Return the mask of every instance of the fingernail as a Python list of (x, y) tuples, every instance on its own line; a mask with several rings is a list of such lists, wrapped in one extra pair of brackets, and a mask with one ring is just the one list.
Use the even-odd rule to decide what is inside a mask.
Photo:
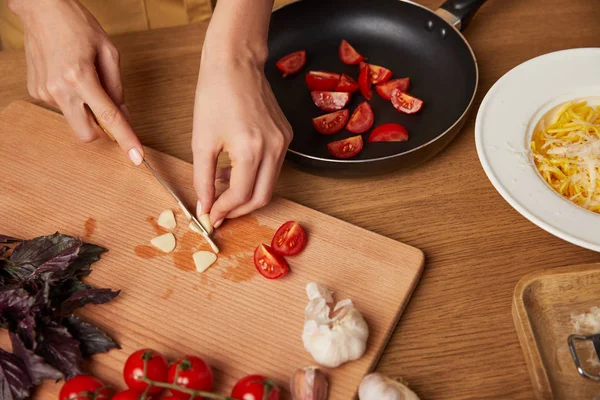
[(198, 199), (197, 204), (196, 213), (198, 217), (202, 214), (202, 208), (201, 203)]
[(136, 148), (132, 148), (128, 153), (129, 157), (133, 163), (137, 166), (139, 166), (143, 161), (143, 157), (140, 151)]
[(128, 109), (125, 104), (122, 104), (120, 107), (121, 110), (124, 115), (129, 122), (130, 120), (130, 114), (128, 110)]
[(219, 228), (222, 224), (224, 220), (222, 219), (218, 221), (214, 224), (214, 229), (215, 229)]

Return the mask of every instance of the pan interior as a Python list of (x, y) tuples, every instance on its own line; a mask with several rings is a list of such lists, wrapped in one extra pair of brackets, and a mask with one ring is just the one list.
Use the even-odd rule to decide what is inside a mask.
[[(420, 147), (442, 134), (456, 122), (468, 107), (476, 87), (476, 64), (471, 52), (461, 36), (434, 13), (413, 4), (395, 0), (331, 0), (327, 1), (303, 0), (282, 8), (273, 14), (269, 34), (269, 47), (270, 55), (265, 71), (277, 99), (294, 131), (294, 139), (290, 147), (293, 151), (313, 157), (332, 159), (326, 148), (327, 143), (354, 135), (345, 130), (333, 135), (321, 135), (312, 127), (311, 119), (325, 113), (313, 104), (304, 77), (309, 70), (322, 70), (348, 74), (357, 80), (359, 67), (343, 64), (337, 55), (341, 39), (347, 39), (370, 63), (387, 67), (393, 71), (393, 78), (410, 77), (409, 93), (425, 101), (423, 109), (415, 115), (407, 115), (396, 111), (390, 102), (383, 99), (375, 92), (370, 104), (375, 114), (375, 125), (391, 122), (401, 123), (408, 129), (410, 137), (407, 142), (366, 144), (369, 132), (363, 134), (365, 145), (363, 151), (353, 159), (366, 160), (395, 155)], [(284, 78), (274, 65), (280, 57), (297, 50), (307, 50), (307, 64), (300, 73)], [(348, 106), (351, 111), (365, 99), (356, 91)]]

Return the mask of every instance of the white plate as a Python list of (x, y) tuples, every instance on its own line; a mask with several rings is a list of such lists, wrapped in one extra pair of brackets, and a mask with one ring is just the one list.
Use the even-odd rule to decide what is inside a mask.
[[(526, 218), (548, 232), (571, 243), (600, 252), (600, 215), (576, 205), (556, 192), (542, 179), (534, 165), (531, 156), (529, 145), (535, 125), (544, 114), (561, 103), (578, 98), (592, 98), (600, 95), (600, 48), (588, 48), (561, 51), (544, 55), (528, 61), (516, 67), (503, 76), (488, 92), (478, 112), (475, 129), (476, 146), (480, 161), (490, 181), (507, 202)], [(600, 104), (599, 96), (592, 103)]]

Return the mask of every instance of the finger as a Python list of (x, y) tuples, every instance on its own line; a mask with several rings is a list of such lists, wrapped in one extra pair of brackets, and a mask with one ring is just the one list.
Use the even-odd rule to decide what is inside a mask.
[(97, 72), (101, 84), (114, 103), (118, 106), (128, 120), (130, 119), (128, 110), (125, 105), (125, 101), (120, 69), (120, 59), (119, 54), (115, 47), (108, 43), (107, 45), (100, 47), (98, 51), (98, 68)]
[(100, 123), (115, 139), (123, 150), (135, 165), (141, 164), (143, 160), (143, 149), (139, 140), (123, 114), (118, 107), (102, 87), (95, 71), (91, 65), (79, 65), (67, 71), (67, 80), (74, 85), (79, 96), (91, 109)]
[[(35, 99), (39, 99), (39, 96), (37, 92), (37, 82), (36, 75), (35, 66), (33, 62), (33, 58), (31, 52), (30, 45), (27, 44), (25, 47), (26, 60), (27, 68), (27, 87), (29, 95)], [(29, 43), (27, 37), (25, 39), (25, 43)], [(26, 31), (26, 36), (28, 35)]]
[(247, 149), (243, 149), (243, 158), (238, 159), (231, 154), (232, 162), (232, 167), (230, 181), (230, 186), (215, 202), (211, 210), (210, 215), (211, 223), (217, 228), (231, 211), (241, 206), (251, 200), (256, 180), (260, 159), (255, 156), (255, 154)]
[(101, 129), (95, 122), (93, 118), (87, 110), (81, 98), (73, 97), (65, 103), (60, 103), (59, 105), (64, 115), (72, 129), (80, 140), (87, 143), (103, 137), (104, 133)]
[(197, 208), (197, 213), (199, 217), (202, 214), (210, 212), (214, 202), (215, 192), (215, 174), (219, 151), (215, 151), (204, 149), (201, 151), (195, 151), (193, 154), (194, 178), (194, 185), (198, 199), (199, 204)]

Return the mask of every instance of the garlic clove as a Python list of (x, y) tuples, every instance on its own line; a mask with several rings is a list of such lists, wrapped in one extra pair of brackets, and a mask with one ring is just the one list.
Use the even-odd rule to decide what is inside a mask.
[(312, 282), (307, 284), (306, 288), (306, 292), (309, 300), (314, 300), (312, 299), (320, 298), (324, 299), (327, 303), (333, 303), (333, 299), (332, 296), (333, 292), (331, 291), (325, 286), (318, 283)]
[(217, 260), (217, 256), (213, 253), (208, 251), (198, 251), (193, 254), (193, 258), (197, 271), (201, 273), (207, 269)]
[(393, 380), (379, 373), (372, 373), (365, 376), (360, 383), (358, 392), (359, 396), (359, 400), (420, 400), (418, 396), (403, 383)]
[(211, 223), (209, 214), (203, 214), (199, 217), (199, 221), (204, 228), (205, 228), (209, 235), (212, 234), (213, 231), (213, 227)]
[(176, 245), (176, 241), (175, 236), (171, 233), (167, 233), (154, 238), (150, 241), (152, 245), (166, 253), (170, 253), (175, 249)]
[(317, 367), (305, 367), (305, 368), (297, 370), (291, 378), (290, 391), (292, 396), (292, 400), (326, 400), (328, 397), (328, 383), (326, 375)]
[(202, 234), (201, 230), (198, 227), (195, 222), (191, 222), (189, 225), (189, 229), (194, 232), (200, 234)]
[(162, 227), (166, 229), (171, 230), (175, 228), (177, 224), (176, 223), (175, 215), (174, 215), (173, 211), (169, 209), (162, 212), (159, 216), (157, 220), (157, 224)]

